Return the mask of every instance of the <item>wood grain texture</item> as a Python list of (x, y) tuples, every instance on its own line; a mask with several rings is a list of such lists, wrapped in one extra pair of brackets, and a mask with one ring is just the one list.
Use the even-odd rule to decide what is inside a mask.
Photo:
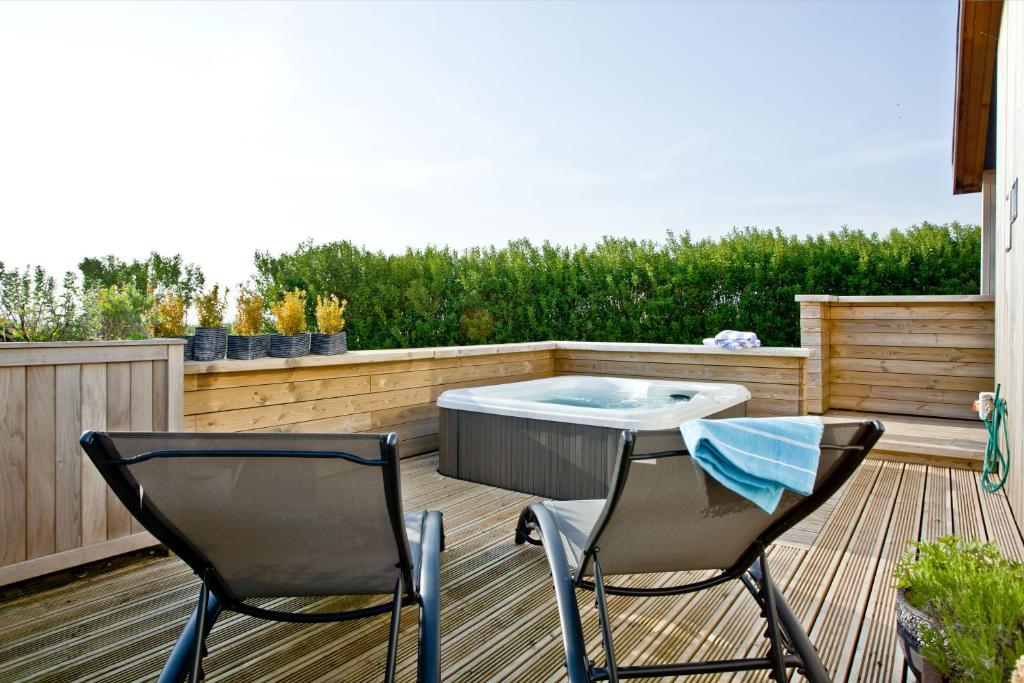
[[(802, 328), (808, 330), (807, 338), (817, 342), (817, 329), (821, 329), (821, 345), (808, 363), (805, 378), (808, 406), (895, 414), (972, 419), (971, 405), (979, 391), (994, 389), (995, 363), (995, 319), (993, 302), (972, 300), (908, 301), (903, 297), (859, 303), (845, 298), (800, 303), (807, 310), (817, 306), (822, 309), (816, 318), (801, 318)], [(814, 374), (817, 370), (815, 354), (821, 356), (820, 377)], [(817, 386), (820, 382), (822, 399), (817, 398)]]
[(56, 397), (55, 409), (56, 429), (56, 468), (55, 477), (56, 499), (56, 551), (61, 552), (77, 548), (81, 543), (81, 474), (84, 457), (79, 446), (79, 438), (82, 433), (81, 366), (76, 365), (61, 365), (55, 367)]
[[(79, 449), (81, 460), (81, 495), (82, 545), (90, 545), (107, 540), (107, 487), (99, 472), (85, 454)], [(107, 364), (86, 364), (81, 367), (81, 413), (83, 430), (107, 430)]]
[(26, 558), (26, 481), (27, 471), (26, 426), (27, 407), (26, 398), (26, 369), (22, 367), (0, 368), (0, 403), (3, 407), (0, 417), (0, 566), (23, 562)]
[(56, 387), (54, 366), (34, 366), (26, 368), (26, 397), (27, 405), (26, 428), (27, 481), (26, 494), (26, 560), (54, 553), (56, 548), (56, 483), (55, 472), (57, 459), (56, 442)]
[[(979, 497), (976, 474), (954, 476), (948, 469), (875, 462), (864, 465), (826, 507), (823, 516), (803, 521), (788, 540), (771, 545), (767, 555), (777, 584), (826, 661), (835, 680), (880, 683), (903, 679), (903, 664), (893, 632), (891, 566), (907, 541), (936, 538), (958, 527), (998, 542), (1009, 556), (1022, 556), (1024, 544), (1002, 496)], [(438, 509), (444, 514), (447, 548), (442, 558), (442, 679), (455, 682), (502, 681), (558, 682), (564, 680), (563, 649), (551, 581), (541, 548), (514, 545), (510, 540), (520, 509), (535, 499), (523, 494), (450, 479), (438, 475), (436, 455), (402, 461), (403, 504), (407, 510)], [(194, 604), (198, 584), (193, 573), (175, 557), (160, 557), (5, 602), (0, 630), (0, 679), (118, 681), (155, 679)], [(386, 647), (387, 616), (315, 627), (276, 623), (225, 613), (211, 632), (205, 669), (210, 682), (302, 680), (360, 681), (379, 679)], [(611, 624), (619, 660), (625, 664), (661, 663), (707, 657), (758, 656), (765, 651), (764, 624), (753, 601), (737, 581), (697, 594), (644, 599), (610, 597)], [(400, 625), (397, 681), (415, 681), (417, 628), (414, 608), (407, 608)], [(275, 603), (278, 609), (320, 611), (359, 608), (380, 598), (286, 598)], [(590, 593), (579, 593), (587, 651), (598, 658), (598, 630)], [(695, 573), (621, 577), (630, 586), (672, 585), (695, 579)], [(764, 673), (705, 679), (764, 681)]]

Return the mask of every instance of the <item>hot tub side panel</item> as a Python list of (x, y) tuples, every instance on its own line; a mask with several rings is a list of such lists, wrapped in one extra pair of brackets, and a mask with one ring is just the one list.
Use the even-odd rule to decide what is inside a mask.
[(446, 476), (557, 499), (581, 499), (602, 497), (608, 486), (620, 431), (607, 428), (447, 409), (440, 409), (440, 438), (439, 472)]
[[(621, 429), (548, 421), (442, 408), (439, 412), (440, 446), (438, 470), (442, 475), (556, 499), (593, 499), (606, 497), (615, 462)], [(683, 448), (678, 430), (639, 431), (636, 446), (636, 453)], [(709, 417), (718, 418), (745, 416), (747, 404), (740, 404)]]

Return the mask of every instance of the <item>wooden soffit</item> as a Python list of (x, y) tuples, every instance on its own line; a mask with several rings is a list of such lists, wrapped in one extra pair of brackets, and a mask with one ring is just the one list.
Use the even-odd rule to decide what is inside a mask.
[(1004, 0), (961, 0), (959, 10), (957, 61), (953, 142), (953, 158), (954, 194), (980, 192), (982, 184), (982, 175), (984, 170), (990, 113), (993, 97), (997, 43)]

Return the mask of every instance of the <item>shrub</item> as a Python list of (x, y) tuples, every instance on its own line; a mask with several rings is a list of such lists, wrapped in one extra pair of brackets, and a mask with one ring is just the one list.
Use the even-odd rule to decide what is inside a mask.
[(338, 334), (344, 329), (345, 321), (343, 316), (347, 301), (343, 300), (339, 301), (337, 296), (332, 294), (326, 297), (316, 296), (316, 317), (318, 329), (322, 334), (331, 335)]
[(182, 298), (170, 292), (166, 292), (156, 297), (149, 319), (150, 334), (154, 337), (164, 338), (185, 336), (187, 332), (186, 319), (186, 312), (187, 308)]
[(898, 588), (908, 587), (907, 599), (915, 606), (937, 617), (942, 625), (941, 630), (924, 627), (921, 634), (923, 655), (947, 677), (955, 681), (974, 681), (1000, 683), (1007, 680), (1014, 669), (1016, 660), (1024, 653), (1024, 565), (1007, 560), (995, 544), (965, 541), (949, 535), (932, 543), (916, 543), (900, 558), (894, 572)]
[(58, 291), (55, 279), (38, 266), (34, 268), (27, 267), (23, 273), (16, 269), (8, 271), (0, 261), (0, 341), (62, 341), (86, 339), (96, 334), (95, 319), (90, 315), (91, 311), (83, 303), (81, 290), (73, 273), (66, 273), (60, 290)]
[(284, 294), (281, 300), (270, 307), (275, 318), (275, 325), (278, 332), (283, 335), (288, 336), (296, 335), (306, 331), (307, 327), (306, 315), (305, 311), (307, 300), (307, 293), (297, 288)]
[[(755, 330), (764, 344), (789, 346), (799, 344), (799, 308), (793, 297), (802, 293), (849, 295), (914, 294), (961, 294), (977, 292), (981, 236), (977, 226), (923, 224), (882, 236), (849, 230), (801, 238), (775, 230), (741, 229), (718, 239), (693, 240), (688, 234), (669, 234), (660, 242), (607, 237), (595, 246), (562, 246), (518, 240), (499, 248), (454, 249), (429, 247), (392, 255), (368, 251), (346, 241), (317, 245), (307, 241), (288, 254), (256, 253), (256, 287), (268, 302), (285, 292), (299, 287), (313, 299), (335, 293), (349, 300), (347, 331), (351, 348), (393, 348), (490, 342), (499, 343), (552, 339), (631, 342), (697, 343), (723, 329)], [(492, 330), (482, 336), (485, 318), (471, 309), (483, 309), (491, 316)]]
[(96, 296), (97, 312), (100, 338), (107, 340), (132, 339), (145, 339), (147, 335), (146, 319), (154, 304), (153, 295), (139, 291), (132, 283), (121, 286), (114, 285), (98, 290)]
[(178, 253), (168, 258), (156, 252), (152, 252), (146, 260), (126, 262), (115, 256), (111, 255), (100, 257), (85, 257), (78, 265), (83, 277), (83, 286), (85, 290), (106, 288), (112, 285), (123, 286), (129, 284), (134, 285), (138, 291), (169, 291), (182, 299), (187, 308), (202, 290), (205, 278), (200, 268), (194, 264), (186, 264)]
[(233, 327), (233, 333), (238, 335), (251, 336), (260, 334), (264, 326), (264, 299), (258, 294), (247, 288), (242, 287), (236, 301), (236, 317)]
[(196, 300), (199, 327), (208, 328), (219, 328), (223, 326), (223, 318), (227, 305), (228, 288), (225, 288), (221, 297), (219, 285), (214, 285), (209, 291), (199, 295)]
[(492, 315), (486, 309), (478, 307), (470, 307), (463, 312), (460, 318), (460, 330), (467, 340), (476, 343), (483, 342), (490, 334), (493, 330), (494, 322)]

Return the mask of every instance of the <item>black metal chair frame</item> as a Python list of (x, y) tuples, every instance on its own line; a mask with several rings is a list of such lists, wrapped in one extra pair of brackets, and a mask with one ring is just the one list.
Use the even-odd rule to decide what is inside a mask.
[[(402, 511), (396, 433), (379, 434), (380, 459), (370, 459), (342, 451), (234, 450), (158, 450), (123, 459), (108, 456), (116, 450), (107, 433), (87, 431), (80, 438), (81, 445), (113, 491), (145, 528), (194, 570), (201, 581), (198, 602), (158, 679), (159, 683), (181, 683), (187, 679), (195, 683), (203, 679), (202, 660), (207, 653), (206, 640), (218, 616), (226, 609), (262, 619), (298, 623), (318, 623), (348, 621), (389, 613), (391, 617), (384, 681), (390, 683), (394, 680), (401, 607), (413, 604), (420, 606), (417, 680), (423, 683), (437, 683), (440, 679), (440, 554), (444, 549), (444, 533), (441, 512), (429, 511), (425, 515), (421, 540), (419, 575), (414, 576)], [(381, 468), (386, 503), (400, 558), (400, 572), (390, 601), (361, 609), (337, 612), (288, 612), (263, 609), (238, 598), (221, 580), (211, 562), (143, 499), (140, 505), (137, 483), (125, 466), (156, 458), (210, 457), (340, 458), (357, 464)]]
[[(771, 524), (746, 550), (734, 564), (716, 576), (683, 585), (648, 589), (606, 585), (599, 561), (601, 531), (613, 513), (626, 483), (631, 462), (656, 458), (690, 456), (686, 449), (634, 455), (635, 433), (624, 430), (607, 503), (592, 532), (579, 567), (573, 573), (561, 542), (544, 543), (544, 538), (559, 539), (559, 531), (553, 515), (541, 504), (529, 505), (520, 515), (515, 535), (515, 544), (528, 543), (544, 547), (555, 588), (569, 683), (583, 683), (655, 677), (712, 674), (767, 669), (775, 681), (788, 680), (787, 669), (794, 668), (812, 683), (827, 683), (832, 680), (804, 629), (771, 579), (766, 554), (767, 546), (833, 496), (859, 465), (884, 432), (880, 421), (865, 421), (849, 445), (821, 444), (820, 449), (844, 451), (846, 456), (812, 494), (804, 498)], [(766, 622), (767, 653), (761, 657), (635, 666), (620, 666), (616, 663), (606, 596), (653, 597), (688, 594), (711, 588), (732, 580), (740, 580), (757, 603)], [(606, 666), (598, 667), (588, 658), (575, 591), (576, 588), (594, 591)], [(593, 566), (593, 582), (584, 578), (589, 563)]]

